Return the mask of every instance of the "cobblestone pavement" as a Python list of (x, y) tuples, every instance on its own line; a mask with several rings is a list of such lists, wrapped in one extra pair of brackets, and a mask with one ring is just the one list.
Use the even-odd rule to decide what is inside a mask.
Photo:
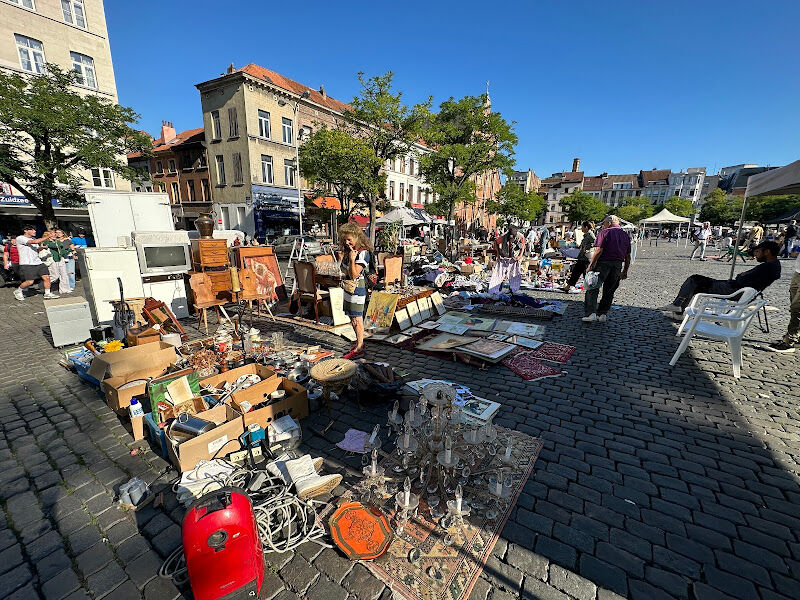
[[(768, 354), (757, 346), (784, 333), (791, 263), (784, 260), (784, 276), (764, 294), (779, 311), (770, 312), (772, 335), (751, 327), (746, 337), (743, 378), (735, 381), (723, 346), (697, 341), (673, 369), (666, 364), (676, 348), (675, 325), (653, 309), (670, 301), (683, 278), (694, 271), (724, 278), (728, 266), (713, 261), (688, 263), (686, 250), (662, 243), (658, 248), (645, 245), (616, 297), (620, 307), (606, 324), (582, 324), (580, 296), (558, 296), (571, 304), (566, 315), (546, 323), (546, 339), (578, 346), (562, 377), (527, 383), (499, 365), (484, 371), (371, 343), (368, 354), (419, 376), (451, 378), (503, 404), (497, 423), (545, 438), (545, 448), (470, 598), (483, 600), (530, 599), (761, 599), (800, 598), (800, 403), (797, 390), (797, 356)], [(96, 391), (56, 364), (60, 356), (47, 342), (41, 295), (17, 304), (8, 288), (0, 290), (0, 330), (5, 367), (0, 378), (0, 523), (0, 588), (5, 599), (141, 598), (167, 600), (181, 597), (181, 590), (156, 575), (162, 559), (180, 544), (181, 509), (167, 492), (163, 508), (124, 512), (114, 507), (115, 486), (134, 474), (165, 487), (177, 474), (151, 450), (131, 457), (134, 444), (125, 423), (107, 408)], [(333, 550), (309, 544), (295, 553), (268, 557), (263, 598), (326, 600), (391, 598), (391, 592), (361, 565), (353, 565)], [(369, 430), (375, 422), (385, 422), (385, 405), (359, 411), (354, 404), (337, 404), (338, 421), (327, 435), (337, 441), (349, 426)], [(350, 472), (359, 465), (307, 431), (304, 442), (313, 453), (325, 456), (327, 469)], [(281, 327), (289, 338), (345, 349), (345, 341), (309, 329)], [(328, 419), (320, 413), (307, 421), (320, 426)]]

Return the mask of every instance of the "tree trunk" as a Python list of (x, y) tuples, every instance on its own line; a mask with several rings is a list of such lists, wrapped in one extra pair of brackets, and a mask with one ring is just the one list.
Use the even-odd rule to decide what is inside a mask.
[(44, 199), (33, 203), (39, 210), (45, 223), (45, 226), (48, 230), (57, 228), (58, 225), (51, 199), (44, 202)]
[(375, 230), (376, 222), (375, 224), (376, 212), (376, 205), (377, 199), (373, 196), (369, 196), (369, 217), (370, 221), (369, 226), (369, 239), (370, 243), (373, 248), (375, 247)]
[(454, 219), (455, 203), (451, 201), (449, 204), (447, 224), (446, 225), (446, 235), (445, 240), (446, 246), (449, 252), (449, 258), (452, 262), (456, 260), (455, 235), (455, 226), (451, 226), (450, 224)]

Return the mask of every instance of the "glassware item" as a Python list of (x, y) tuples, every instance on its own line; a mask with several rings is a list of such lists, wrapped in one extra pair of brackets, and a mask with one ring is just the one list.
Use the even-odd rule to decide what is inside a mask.
[(284, 345), (284, 341), (283, 332), (278, 331), (272, 333), (271, 338), (271, 344), (274, 351), (279, 351), (283, 350)]
[(435, 508), (439, 505), (440, 501), (440, 498), (436, 495), (432, 495), (427, 498), (427, 502), (430, 508)]

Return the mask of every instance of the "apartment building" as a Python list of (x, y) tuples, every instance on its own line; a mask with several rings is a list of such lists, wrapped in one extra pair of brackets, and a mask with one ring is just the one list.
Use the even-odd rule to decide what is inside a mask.
[(701, 203), (703, 195), (703, 185), (706, 174), (705, 167), (688, 168), (684, 174), (683, 170), (676, 173), (673, 171), (669, 177), (669, 182), (670, 188), (668, 192), (669, 197), (676, 196), (690, 200), (697, 205)]
[[(46, 63), (55, 63), (63, 69), (75, 69), (80, 75), (78, 88), (80, 92), (97, 95), (117, 103), (117, 92), (103, 4), (102, 0), (0, 0), (0, 69), (23, 74), (38, 74), (43, 72)], [(108, 189), (131, 190), (131, 183), (118, 177), (110, 170), (97, 168), (81, 171), (87, 189)], [(10, 185), (0, 183), (0, 213), (10, 212), (20, 215), (37, 214), (22, 195)], [(63, 217), (74, 216), (76, 209), (56, 209), (56, 216)]]
[(622, 174), (610, 175), (606, 174), (603, 178), (602, 193), (600, 197), (604, 203), (610, 206), (615, 207), (622, 205), (627, 198), (640, 195), (640, 190), (639, 179), (637, 174)]
[(508, 178), (507, 183), (513, 184), (517, 185), (523, 189), (526, 194), (531, 192), (538, 193), (541, 186), (541, 180), (531, 168), (526, 171), (514, 171)]
[(402, 207), (410, 204), (412, 208), (422, 209), (427, 204), (433, 202), (436, 198), (421, 176), (419, 168), (419, 156), (428, 151), (422, 144), (415, 144), (409, 154), (395, 159), (386, 161), (384, 167), (387, 176), (386, 187), (386, 197), (392, 207)]

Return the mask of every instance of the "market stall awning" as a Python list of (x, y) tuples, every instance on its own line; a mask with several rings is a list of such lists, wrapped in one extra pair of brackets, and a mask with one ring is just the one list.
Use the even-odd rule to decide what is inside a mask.
[(681, 217), (673, 214), (665, 208), (661, 211), (651, 217), (643, 219), (638, 222), (641, 224), (677, 224), (690, 222), (690, 219), (686, 217)]
[(773, 195), (800, 194), (800, 159), (786, 166), (750, 176), (748, 179), (745, 194), (745, 198), (764, 195)]
[(361, 227), (364, 227), (368, 225), (370, 221), (368, 216), (356, 215), (350, 215), (350, 222), (354, 222)]
[(401, 222), (403, 226), (408, 226), (426, 223), (427, 221), (418, 214), (415, 210), (403, 207), (393, 210), (376, 220), (376, 224), (385, 224), (397, 222)]
[(336, 210), (341, 210), (341, 204), (338, 198), (334, 197), (319, 197), (312, 200), (312, 203), (319, 208), (325, 209)]

